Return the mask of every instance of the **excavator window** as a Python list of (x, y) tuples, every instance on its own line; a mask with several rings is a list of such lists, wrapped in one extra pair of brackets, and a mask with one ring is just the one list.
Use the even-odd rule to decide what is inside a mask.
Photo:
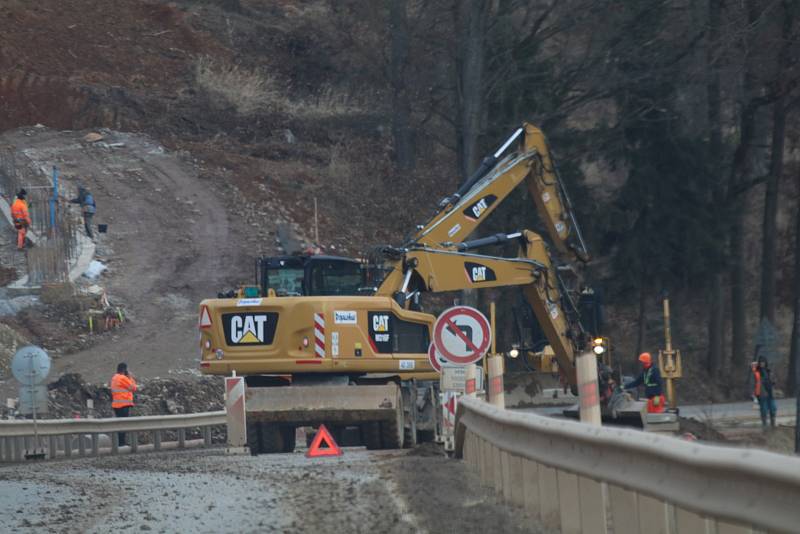
[(351, 296), (359, 294), (359, 288), (363, 286), (364, 274), (359, 263), (337, 259), (335, 260), (323, 260), (310, 262), (310, 275), (309, 294), (325, 296), (346, 295)]

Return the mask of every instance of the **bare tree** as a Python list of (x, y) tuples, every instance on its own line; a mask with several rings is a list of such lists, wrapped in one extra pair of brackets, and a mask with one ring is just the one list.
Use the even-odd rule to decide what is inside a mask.
[(414, 135), (411, 123), (412, 110), (407, 77), (407, 68), (410, 50), (410, 36), (408, 20), (408, 0), (388, 0), (389, 6), (389, 20), (391, 44), (390, 51), (390, 81), (392, 89), (392, 128), (395, 158), (398, 168), (402, 171), (411, 170), (415, 164), (415, 158)]

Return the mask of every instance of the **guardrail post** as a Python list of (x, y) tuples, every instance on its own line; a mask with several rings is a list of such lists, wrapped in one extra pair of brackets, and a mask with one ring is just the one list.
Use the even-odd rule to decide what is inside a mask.
[(48, 458), (53, 459), (57, 457), (57, 436), (51, 434), (48, 438)]
[(580, 504), (581, 522), (583, 534), (607, 534), (607, 527), (606, 506), (605, 489), (602, 483), (590, 478), (579, 476), (578, 481)]
[(138, 432), (135, 431), (130, 433), (130, 437), (131, 441), (130, 445), (131, 451), (132, 453), (136, 453), (138, 449)]
[(78, 445), (79, 455), (80, 457), (84, 457), (86, 456), (85, 435), (81, 433), (81, 434), (76, 435), (78, 436)]
[(716, 532), (712, 521), (705, 518), (693, 512), (678, 507), (676, 510), (676, 529), (679, 534), (688, 533), (711, 534)]
[(118, 442), (119, 438), (118, 436), (119, 432), (110, 432), (111, 440), (111, 455), (117, 455), (119, 452)]
[(91, 452), (92, 456), (98, 456), (99, 452), (99, 437), (98, 433), (92, 433), (91, 436)]
[(493, 484), (496, 493), (502, 494), (503, 490), (503, 473), (501, 459), (501, 453), (500, 448), (492, 444), (491, 447), (492, 464)]
[(160, 430), (157, 430), (153, 432), (154, 451), (155, 450), (160, 450), (161, 448), (161, 443), (162, 435)]
[(670, 534), (671, 530), (667, 518), (666, 503), (655, 498), (646, 495), (638, 494), (639, 526), (639, 531), (642, 532), (646, 531), (655, 534)]
[(501, 489), (504, 499), (509, 500), (511, 499), (511, 482), (510, 459), (510, 454), (507, 452), (501, 449), (499, 453), (500, 455), (502, 482)]
[(637, 534), (639, 531), (639, 511), (636, 493), (615, 485), (608, 485), (608, 490), (613, 529), (615, 534)]
[(539, 494), (539, 467), (537, 463), (528, 459), (522, 459), (523, 494), (524, 498), (524, 503), (526, 511), (536, 518), (540, 518), (540, 504), (541, 500)]
[(578, 488), (578, 476), (558, 469), (557, 475), (559, 507), (561, 526), (561, 532), (564, 534), (581, 534), (581, 506)]
[(14, 460), (17, 461), (22, 461), (22, 453), (24, 446), (24, 440), (21, 436), (15, 439), (15, 443)]
[(545, 527), (556, 529), (560, 529), (559, 490), (557, 473), (556, 469), (540, 464), (539, 465), (539, 485), (540, 507), (540, 519)]
[(209, 426), (205, 426), (204, 428), (203, 426), (204, 445), (206, 448), (211, 447), (212, 443), (212, 436), (211, 427)]
[(185, 448), (185, 430), (184, 428), (180, 428), (179, 430), (178, 428), (178, 447), (181, 448)]
[(64, 450), (64, 454), (65, 458), (71, 458), (72, 454), (72, 434), (64, 434), (63, 436)]
[(510, 491), (510, 501), (517, 506), (524, 507), (525, 503), (524, 493), (523, 472), (522, 458), (513, 454), (509, 454), (509, 460), (508, 462), (510, 475), (509, 479)]

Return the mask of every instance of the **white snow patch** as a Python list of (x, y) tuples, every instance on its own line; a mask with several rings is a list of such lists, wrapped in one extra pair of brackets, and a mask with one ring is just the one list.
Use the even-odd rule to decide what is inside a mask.
[(97, 260), (92, 260), (83, 275), (91, 280), (98, 278), (106, 269), (107, 271), (107, 266), (101, 262)]

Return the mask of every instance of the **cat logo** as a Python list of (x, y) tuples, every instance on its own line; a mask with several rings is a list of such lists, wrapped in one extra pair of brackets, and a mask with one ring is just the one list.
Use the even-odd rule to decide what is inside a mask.
[(376, 314), (372, 317), (373, 327), (373, 332), (388, 332), (389, 328), (389, 316)]
[(232, 313), (223, 315), (223, 323), (225, 332), (226, 341), (228, 345), (266, 345), (272, 343), (275, 333), (277, 324), (278, 314), (273, 312), (267, 312), (265, 313)]
[(498, 198), (494, 195), (488, 195), (483, 197), (466, 208), (462, 213), (469, 219), (477, 221), (489, 208)]
[(468, 280), (472, 283), (476, 283), (487, 282), (496, 280), (495, 272), (487, 266), (470, 262), (465, 262), (465, 269)]

